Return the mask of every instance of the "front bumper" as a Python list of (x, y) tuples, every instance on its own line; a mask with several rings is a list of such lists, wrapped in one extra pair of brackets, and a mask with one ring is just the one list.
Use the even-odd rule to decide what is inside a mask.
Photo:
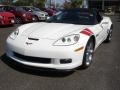
[[(57, 69), (62, 70), (68, 70), (76, 68), (81, 65), (82, 65), (83, 56), (84, 52), (84, 49), (80, 51), (76, 52), (73, 50), (77, 48), (76, 46), (76, 48), (73, 46), (67, 46), (69, 47), (63, 46), (51, 46), (52, 44), (50, 43), (54, 41), (50, 40), (52, 41), (48, 40), (44, 40), (44, 43), (48, 43), (50, 44), (46, 44), (43, 46), (39, 43), (34, 44), (36, 45), (25, 46), (25, 44), (23, 49), (23, 47), (20, 47), (24, 45), (20, 45), (19, 42), (16, 46), (16, 43), (10, 41), (12, 40), (8, 39), (7, 41), (7, 45), (6, 52), (7, 56), (14, 60), (15, 61), (22, 64), (29, 66), (45, 68)], [(48, 60), (49, 58), (50, 62), (49, 63), (45, 63), (41, 62), (38, 60), (39, 61), (34, 61), (34, 59), (30, 60), (26, 60), (26, 58), (21, 58), (24, 57), (30, 57), (27, 59), (34, 58), (42, 58), (43, 61), (47, 59)], [(21, 56), (23, 57), (19, 57), (18, 55), (15, 55), (15, 53), (19, 54)], [(61, 63), (61, 59), (62, 60), (67, 61), (65, 62)], [(67, 60), (71, 60), (71, 62), (67, 62), (68, 61)]]
[(49, 16), (41, 16), (40, 15), (39, 20), (47, 20), (47, 17)]
[(0, 21), (0, 25), (12, 25), (16, 22), (15, 21), (14, 19), (5, 19), (7, 20), (2, 20)]

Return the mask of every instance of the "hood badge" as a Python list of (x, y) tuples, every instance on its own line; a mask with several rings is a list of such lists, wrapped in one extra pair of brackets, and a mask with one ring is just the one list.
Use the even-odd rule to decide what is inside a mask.
[(32, 45), (33, 43), (26, 42), (26, 45)]

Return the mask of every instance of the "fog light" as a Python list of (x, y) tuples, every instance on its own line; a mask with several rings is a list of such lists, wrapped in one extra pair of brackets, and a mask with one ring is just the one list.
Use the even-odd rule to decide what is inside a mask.
[(60, 62), (61, 64), (65, 64), (73, 62), (72, 61), (72, 59), (61, 59)]

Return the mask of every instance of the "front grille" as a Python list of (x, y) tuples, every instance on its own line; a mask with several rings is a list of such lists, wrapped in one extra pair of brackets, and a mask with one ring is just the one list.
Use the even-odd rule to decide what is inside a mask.
[(36, 57), (26, 56), (19, 54), (18, 53), (14, 52), (14, 56), (21, 59), (25, 61), (38, 63), (49, 64), (51, 63), (51, 59), (47, 58), (42, 58)]

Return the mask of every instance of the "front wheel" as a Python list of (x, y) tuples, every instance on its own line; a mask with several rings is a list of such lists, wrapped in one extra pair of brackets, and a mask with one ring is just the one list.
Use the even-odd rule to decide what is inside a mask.
[(39, 21), (37, 16), (35, 16), (31, 19), (35, 22)]
[(92, 62), (93, 58), (94, 48), (94, 43), (92, 39), (90, 39), (87, 44), (85, 50), (83, 58), (82, 68), (84, 69), (90, 66)]

